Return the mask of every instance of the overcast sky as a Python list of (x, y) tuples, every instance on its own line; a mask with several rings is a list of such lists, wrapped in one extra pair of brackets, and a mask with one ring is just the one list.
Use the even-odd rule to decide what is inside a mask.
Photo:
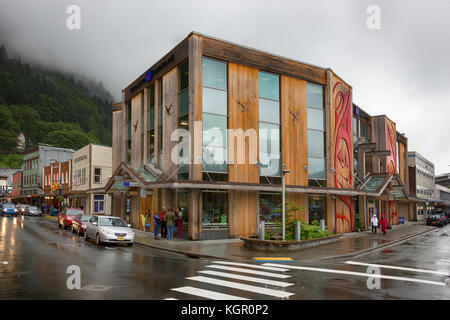
[[(265, 51), (324, 67), (329, 67), (353, 87), (354, 102), (371, 115), (385, 114), (397, 124), (397, 130), (407, 135), (410, 151), (417, 151), (435, 164), (436, 174), (450, 172), (450, 0), (397, 1), (359, 0), (350, 1), (238, 0), (217, 1), (211, 0), (52, 0), (0, 0), (0, 41), (3, 41), (11, 54), (17, 54), (31, 61), (84, 75), (102, 82), (118, 102), (122, 90), (190, 33), (194, 31)], [(81, 30), (69, 30), (65, 23), (70, 15), (65, 12), (72, 3), (81, 9)], [(371, 4), (380, 7), (380, 29), (368, 29), (367, 20), (373, 15), (366, 10)]]

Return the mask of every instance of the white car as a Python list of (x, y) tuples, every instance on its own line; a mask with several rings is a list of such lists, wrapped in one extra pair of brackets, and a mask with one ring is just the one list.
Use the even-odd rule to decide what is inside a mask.
[(124, 220), (118, 217), (108, 216), (92, 216), (86, 224), (86, 229), (84, 234), (84, 238), (87, 242), (91, 238), (96, 240), (96, 244), (99, 245), (102, 243), (123, 243), (132, 246), (134, 242), (135, 232), (131, 229), (131, 225), (127, 225)]

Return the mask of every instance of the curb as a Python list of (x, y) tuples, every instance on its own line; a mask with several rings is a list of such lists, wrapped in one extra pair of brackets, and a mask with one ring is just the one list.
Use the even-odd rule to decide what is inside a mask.
[(391, 241), (387, 243), (379, 245), (378, 246), (367, 249), (357, 251), (347, 254), (330, 257), (325, 258), (306, 261), (304, 262), (315, 262), (341, 259), (346, 258), (350, 258), (370, 253), (381, 249), (399, 244), (401, 242), (417, 237), (435, 230), (436, 229), (432, 229), (413, 234), (410, 234), (396, 240)]
[(44, 217), (48, 219), (57, 220), (59, 219), (56, 217), (54, 217), (46, 215)]

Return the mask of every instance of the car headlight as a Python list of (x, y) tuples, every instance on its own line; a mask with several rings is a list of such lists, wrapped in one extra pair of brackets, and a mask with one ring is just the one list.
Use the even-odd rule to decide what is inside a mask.
[(19, 210), (15, 209), (13, 210), (16, 212)]

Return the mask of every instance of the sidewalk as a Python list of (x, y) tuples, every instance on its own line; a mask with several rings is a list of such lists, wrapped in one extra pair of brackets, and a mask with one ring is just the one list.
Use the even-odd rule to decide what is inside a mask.
[(136, 244), (166, 251), (173, 252), (196, 258), (223, 259), (250, 261), (255, 257), (289, 257), (299, 262), (308, 262), (312, 261), (334, 259), (353, 256), (375, 250), (407, 239), (420, 234), (429, 232), (437, 228), (427, 226), (422, 222), (408, 222), (403, 225), (392, 226), (392, 230), (388, 230), (386, 236), (380, 231), (375, 235), (369, 231), (357, 233), (349, 233), (345, 234), (336, 242), (297, 252), (286, 252), (280, 253), (255, 251), (245, 248), (242, 240), (238, 239), (213, 240), (199, 241), (175, 240), (170, 241), (165, 239), (155, 241), (152, 232), (145, 232), (134, 229), (136, 234), (135, 239)]

